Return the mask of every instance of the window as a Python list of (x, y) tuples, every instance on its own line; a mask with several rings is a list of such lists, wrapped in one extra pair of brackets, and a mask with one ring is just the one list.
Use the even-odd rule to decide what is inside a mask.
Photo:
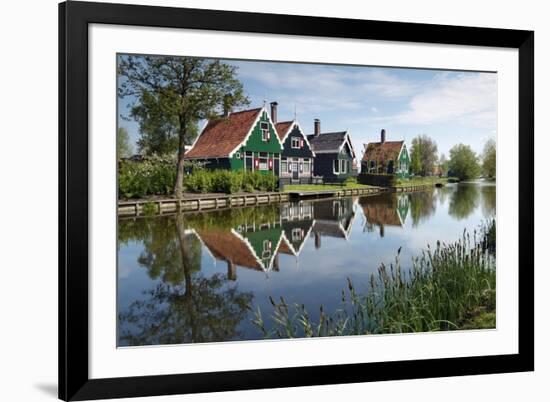
[(297, 241), (302, 240), (302, 229), (300, 228), (293, 228), (291, 238), (292, 236), (292, 241)]
[(334, 159), (333, 162), (333, 170), (334, 174), (338, 174), (340, 173), (340, 169), (339, 168), (340, 166), (339, 162), (341, 162), (337, 159)]
[(347, 171), (347, 160), (340, 160), (340, 172), (341, 174), (345, 174)]
[(271, 255), (271, 246), (272, 244), (270, 240), (264, 240), (263, 242), (263, 246), (262, 259), (265, 258), (269, 258)]
[(264, 157), (265, 158), (260, 157), (259, 160), (259, 170), (268, 170), (268, 159)]
[(310, 163), (308, 159), (305, 159), (303, 165), (303, 172), (305, 173), (309, 173), (310, 171)]
[(376, 171), (376, 165), (375, 161), (371, 161), (370, 164), (370, 172), (373, 173)]
[(270, 138), (269, 125), (267, 122), (262, 122), (261, 121), (260, 126), (262, 133), (262, 140), (265, 141), (269, 141)]
[(240, 159), (241, 157), (241, 156), (240, 152), (236, 152), (234, 156), (236, 159)]
[(285, 173), (286, 173), (288, 169), (287, 165), (287, 161), (286, 159), (282, 159), (281, 162), (281, 171)]
[(291, 137), (291, 147), (294, 149), (299, 149), (300, 147), (300, 139), (296, 137)]

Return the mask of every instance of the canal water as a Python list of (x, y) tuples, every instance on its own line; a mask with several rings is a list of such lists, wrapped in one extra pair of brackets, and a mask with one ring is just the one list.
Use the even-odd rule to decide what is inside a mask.
[(331, 314), (341, 308), (342, 290), (346, 288), (348, 277), (359, 291), (366, 290), (371, 274), (376, 272), (381, 263), (388, 265), (394, 261), (399, 247), (402, 270), (410, 267), (412, 258), (437, 241), (450, 242), (460, 239), (465, 229), (472, 233), (486, 220), (496, 215), (496, 186), (489, 182), (453, 184), (421, 192), (294, 202), (173, 216), (120, 218), (118, 224), (118, 346), (129, 346), (262, 339), (262, 334), (252, 322), (259, 307), (268, 328), (273, 309), (269, 298), (303, 304), (314, 321), (322, 304), (325, 313)]

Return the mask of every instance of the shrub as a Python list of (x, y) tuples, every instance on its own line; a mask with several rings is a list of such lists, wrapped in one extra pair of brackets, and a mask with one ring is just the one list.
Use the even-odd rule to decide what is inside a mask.
[[(119, 186), (119, 197), (128, 198), (142, 198), (149, 195), (172, 195), (177, 171), (176, 156), (152, 156), (140, 161), (121, 160), (119, 164), (118, 182)], [(246, 173), (242, 171), (236, 172), (221, 169), (215, 170), (206, 170), (198, 165), (194, 164), (185, 170), (193, 172), (185, 175), (184, 184), (186, 191), (197, 193), (208, 193), (212, 192), (231, 193), (242, 191), (252, 192), (256, 190), (261, 191), (276, 191), (278, 182), (278, 177), (272, 174), (263, 174), (259, 172)]]
[(126, 198), (140, 198), (149, 195), (164, 195), (171, 194), (174, 187), (176, 175), (176, 160), (174, 156), (151, 156), (142, 161), (135, 161), (123, 160), (119, 162), (118, 179), (119, 196)]

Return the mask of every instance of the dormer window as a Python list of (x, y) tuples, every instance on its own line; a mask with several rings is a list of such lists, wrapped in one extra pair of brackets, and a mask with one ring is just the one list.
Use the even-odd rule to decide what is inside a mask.
[(265, 141), (269, 141), (270, 139), (269, 123), (265, 122), (261, 122), (260, 125), (260, 126), (262, 133), (262, 140)]

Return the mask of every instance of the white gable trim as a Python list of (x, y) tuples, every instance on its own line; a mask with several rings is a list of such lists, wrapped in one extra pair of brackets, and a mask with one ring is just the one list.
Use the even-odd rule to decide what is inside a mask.
[(243, 140), (227, 155), (231, 158), (234, 154), (234, 153), (238, 151), (241, 146), (247, 142), (249, 138), (252, 133), (254, 128), (260, 119), (264, 112), (267, 114), (268, 120), (272, 127), (276, 138), (279, 143), (282, 152), (283, 149), (283, 145), (277, 133), (275, 125), (272, 120), (265, 106), (260, 109), (254, 121)]
[(312, 153), (312, 156), (315, 157), (315, 152), (312, 147), (307, 138), (307, 135), (305, 135), (299, 124), (296, 120), (293, 120), (292, 123), (287, 130), (283, 137), (280, 141), (283, 146), (289, 134), (293, 131), (294, 127), (297, 127), (301, 135)]
[(349, 145), (352, 155), (351, 155), (354, 160), (356, 156), (355, 151), (352, 144), (350, 138), (349, 133), (350, 132), (346, 131), (344, 140), (338, 149), (338, 152), (341, 152), (343, 148), (346, 143)]

